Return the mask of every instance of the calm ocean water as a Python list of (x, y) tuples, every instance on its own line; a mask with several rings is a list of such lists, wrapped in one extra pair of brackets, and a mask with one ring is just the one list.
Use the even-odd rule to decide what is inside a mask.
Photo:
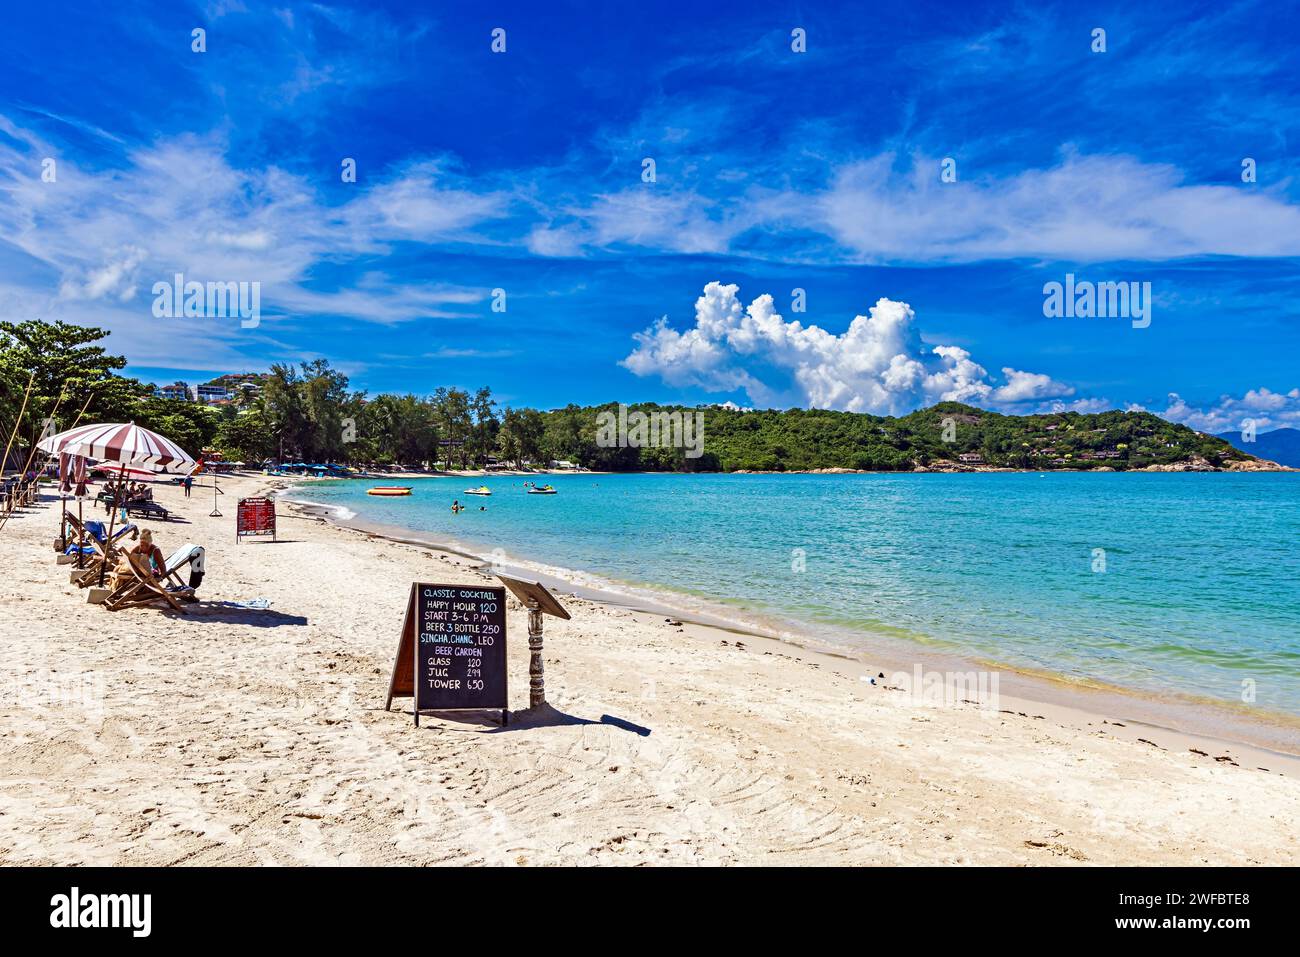
[[(958, 475), (581, 475), (544, 477), (560, 491), (556, 496), (525, 496), (519, 477), (488, 479), (493, 496), (482, 500), (461, 492), (479, 481), (453, 478), (414, 480), (410, 499), (378, 499), (364, 493), (375, 481), (321, 482), (290, 496), (345, 508), (370, 521), (419, 531), (483, 555), (500, 548), (506, 555), (724, 606), (736, 617), (797, 625), (799, 632), (841, 646), (864, 645), (872, 636), (922, 643), (934, 649), (1157, 693), (1182, 693), (1240, 703), (1245, 681), (1253, 681), (1257, 707), (1300, 715), (1300, 474), (987, 474)], [(448, 508), (455, 497), (470, 508), (457, 516)]]

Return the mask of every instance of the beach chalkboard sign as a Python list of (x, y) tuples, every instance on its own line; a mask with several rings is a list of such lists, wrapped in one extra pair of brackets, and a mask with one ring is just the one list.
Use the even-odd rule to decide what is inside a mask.
[(385, 709), (389, 709), (395, 696), (414, 697), (413, 710), (416, 726), (423, 711), (500, 710), (503, 724), (507, 721), (507, 693), (505, 589), (501, 587), (414, 583), (411, 588)]

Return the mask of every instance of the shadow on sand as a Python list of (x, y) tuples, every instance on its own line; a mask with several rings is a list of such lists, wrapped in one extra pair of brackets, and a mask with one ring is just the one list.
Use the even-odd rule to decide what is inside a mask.
[(652, 733), (650, 729), (610, 715), (603, 715), (597, 720), (583, 718), (561, 712), (547, 703), (535, 708), (511, 712), (509, 722), (506, 726), (493, 728), (493, 732), (506, 732), (536, 728), (547, 727), (592, 725), (609, 725), (645, 737)]
[[(200, 601), (186, 605), (186, 612), (184, 618), (197, 621), (212, 621), (226, 623), (251, 625), (257, 627), (304, 626), (308, 624), (308, 619), (302, 616), (290, 615), (267, 608), (248, 608), (233, 602), (221, 601)], [(173, 611), (168, 611), (169, 616), (179, 618), (183, 617)]]
[[(598, 721), (562, 713), (548, 704), (535, 708), (510, 712), (508, 725), (502, 726), (499, 719), (500, 712), (495, 710), (471, 711), (421, 711), (422, 717), (445, 721), (462, 727), (438, 727), (439, 731), (471, 731), (475, 733), (498, 733), (549, 727), (593, 725), (609, 725), (644, 737), (652, 734), (651, 729), (608, 715), (602, 715)], [(402, 708), (404, 715), (411, 716), (411, 711)]]

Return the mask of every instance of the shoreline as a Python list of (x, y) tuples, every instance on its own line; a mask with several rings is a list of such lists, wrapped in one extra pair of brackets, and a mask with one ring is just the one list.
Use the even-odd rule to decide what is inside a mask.
[(1084, 468), (1018, 468), (1009, 466), (967, 465), (945, 462), (905, 469), (886, 470), (827, 467), (810, 469), (764, 470), (749, 469), (652, 472), (633, 470), (614, 473), (600, 470), (580, 469), (468, 470), (367, 473), (351, 476), (276, 475), (258, 472), (244, 473), (270, 479), (314, 482), (351, 479), (377, 481), (388, 479), (522, 477), (544, 475), (695, 475), (911, 475), (934, 474), (1028, 474), (1051, 473), (1082, 474), (1239, 474), (1300, 472), (1300, 468), (1284, 465), (1274, 461), (1256, 458), (1249, 460), (1232, 460), (1227, 467), (1199, 467), (1194, 463), (1184, 462), (1128, 468), (1103, 465)]
[(236, 500), (272, 491), (262, 475), (223, 479), (222, 516), (211, 516), (212, 497), (158, 483), (154, 494), (174, 520), (145, 522), (166, 554), (187, 541), (207, 547), (206, 573), (195, 602), (180, 612), (154, 606), (113, 611), (88, 603), (50, 547), (60, 507), (52, 497), (15, 515), (0, 537), (0, 633), (0, 698), (0, 862), (16, 865), (771, 865), (1292, 865), (1300, 863), (1300, 778), (1276, 755), (1115, 718), (1108, 707), (1086, 713), (1020, 698), (1008, 673), (991, 708), (966, 700), (928, 702), (873, 677), (862, 663), (770, 639), (563, 594), (571, 619), (545, 620), (545, 707), (529, 708), (527, 609), (506, 598), (509, 726), (495, 713), (430, 713), (414, 727), (409, 697), (384, 705), (412, 581), (495, 585), (477, 560), (386, 539), (279, 503), (277, 538), (234, 539)]
[[(999, 695), (1017, 714), (1037, 709), (1082, 730), (1103, 725), (1138, 729), (1118, 736), (1135, 741), (1149, 741), (1138, 733), (1160, 732), (1171, 736), (1175, 747), (1211, 746), (1236, 748), (1252, 760), (1300, 780), (1300, 718), (1280, 712), (1250, 713), (1218, 700), (1167, 692), (1155, 699), (1150, 691), (1044, 671), (1033, 671), (976, 655), (942, 651), (883, 636), (862, 636), (879, 655), (797, 635), (801, 623), (788, 620), (771, 629), (753, 620), (726, 616), (726, 609), (706, 599), (697, 599), (704, 607), (673, 603), (674, 593), (664, 585), (645, 590), (592, 573), (543, 564), (525, 556), (515, 556), (498, 566), (504, 574), (540, 581), (550, 589), (651, 618), (667, 616), (711, 632), (723, 632), (765, 642), (867, 674), (869, 668), (890, 677), (911, 672), (968, 674), (973, 671), (993, 671), (999, 675)], [(431, 549), (479, 571), (492, 569), (491, 559), (462, 543), (451, 542), (416, 530), (370, 521), (346, 508), (340, 517), (341, 506), (284, 497), (297, 489), (294, 485), (272, 492), (278, 500), (338, 527), (396, 543)], [(601, 584), (591, 585), (574, 579), (596, 577)]]

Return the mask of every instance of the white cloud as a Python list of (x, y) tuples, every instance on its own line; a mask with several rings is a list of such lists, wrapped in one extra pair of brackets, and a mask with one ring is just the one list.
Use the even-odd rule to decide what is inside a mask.
[(587, 205), (566, 207), (563, 212), (570, 221), (560, 226), (536, 226), (528, 236), (529, 249), (540, 255), (567, 256), (578, 254), (587, 247), (600, 248), (633, 246), (683, 254), (726, 253), (735, 236), (762, 219), (761, 210), (743, 203), (729, 203), (720, 207), (710, 199), (690, 189), (672, 190), (668, 185), (644, 184), (616, 192), (598, 195)]
[[(1071, 394), (1074, 390), (1044, 375), (1003, 367), (1007, 382), (999, 387), (965, 349), (947, 344), (926, 349), (914, 324), (915, 314), (908, 304), (882, 298), (864, 315), (855, 316), (844, 333), (836, 335), (818, 326), (787, 320), (775, 311), (771, 295), (761, 295), (744, 308), (737, 296), (739, 286), (710, 282), (695, 305), (695, 325), (681, 332), (672, 327), (665, 316), (635, 337), (637, 347), (621, 364), (639, 376), (656, 375), (674, 386), (696, 386), (713, 392), (743, 389), (758, 406), (792, 391), (807, 406), (880, 414), (899, 414), (936, 401), (952, 400), (983, 404), (1009, 404)], [(771, 373), (781, 378), (775, 382), (763, 377)]]
[(1167, 408), (1158, 414), (1165, 418), (1204, 432), (1215, 434), (1242, 429), (1246, 420), (1253, 420), (1257, 430), (1266, 431), (1283, 427), (1300, 428), (1300, 387), (1281, 393), (1260, 388), (1250, 390), (1240, 397), (1224, 395), (1213, 405), (1207, 408), (1197, 408), (1188, 404), (1176, 393), (1169, 393)]
[(145, 261), (145, 252), (135, 247), (129, 247), (117, 256), (111, 256), (105, 264), (90, 271), (84, 282), (78, 280), (75, 275), (66, 275), (60, 286), (59, 295), (61, 299), (77, 299), (96, 300), (108, 297), (115, 297), (124, 302), (133, 299), (136, 291), (138, 267)]
[[(1098, 413), (1115, 409), (1115, 405), (1108, 399), (1100, 397), (1078, 398), (1069, 402), (1057, 400), (1043, 405), (1032, 411), (1059, 413), (1068, 412), (1087, 413)], [(1145, 411), (1139, 407), (1129, 406), (1125, 411)]]
[(1124, 259), (1161, 260), (1195, 255), (1284, 256), (1300, 255), (1300, 208), (1287, 202), (1284, 193), (1257, 186), (1188, 185), (1176, 168), (1123, 156), (1085, 156), (1067, 153), (1055, 167), (1027, 170), (1002, 179), (974, 174), (949, 184), (939, 181), (939, 159), (915, 157), (908, 172), (897, 172), (895, 154), (889, 153), (838, 168), (831, 185), (816, 201), (822, 227), (853, 253), (869, 261), (968, 261), (1027, 257), (1085, 261)]
[(504, 210), (505, 198), (497, 193), (477, 193), (441, 183), (446, 176), (436, 163), (422, 162), (409, 167), (398, 177), (374, 186), (343, 208), (341, 218), (348, 228), (365, 237), (431, 242), (450, 237), (481, 222), (501, 216)]
[[(313, 182), (276, 168), (238, 169), (230, 165), (219, 138), (184, 136), (128, 153), (120, 165), (97, 171), (86, 170), (35, 135), (0, 117), (0, 248), (7, 266), (0, 278), (0, 300), (13, 306), (11, 314), (89, 323), (114, 330), (114, 346), (145, 365), (165, 341), (170, 366), (208, 368), (231, 349), (218, 342), (246, 337), (236, 323), (186, 324), (184, 335), (161, 335), (151, 309), (153, 283), (179, 273), (198, 281), (260, 281), (264, 322), (273, 325), (279, 316), (315, 312), (386, 324), (463, 314), (465, 305), (486, 299), (486, 290), (426, 280), (403, 282), (369, 273), (325, 291), (323, 266), (343, 266), (383, 252), (391, 242), (478, 242), (471, 230), (502, 215), (507, 199), (498, 192), (471, 193), (433, 161), (414, 163), (368, 185), (357, 184), (348, 202), (327, 206)], [(41, 181), (41, 159), (57, 157), (56, 181)]]
[(993, 392), (992, 397), (995, 401), (1010, 403), (1023, 402), (1032, 400), (1058, 398), (1071, 395), (1076, 391), (1071, 387), (1055, 381), (1043, 374), (1026, 372), (1003, 366), (1002, 371), (1007, 380), (1006, 384)]
[[(1288, 200), (1285, 186), (1189, 184), (1180, 169), (1124, 155), (1083, 155), (1067, 148), (1056, 164), (996, 177), (959, 166), (957, 182), (940, 181), (940, 158), (885, 152), (863, 160), (839, 161), (830, 158), (806, 171), (806, 186), (729, 188), (730, 180), (643, 184), (550, 208), (548, 225), (532, 225), (525, 241), (540, 256), (577, 256), (596, 250), (633, 246), (674, 253), (756, 254), (789, 262), (941, 263), (1028, 259), (1098, 262), (1118, 260), (1161, 261), (1196, 256), (1278, 257), (1300, 255), (1300, 207)], [(758, 237), (779, 237), (777, 246)]]

